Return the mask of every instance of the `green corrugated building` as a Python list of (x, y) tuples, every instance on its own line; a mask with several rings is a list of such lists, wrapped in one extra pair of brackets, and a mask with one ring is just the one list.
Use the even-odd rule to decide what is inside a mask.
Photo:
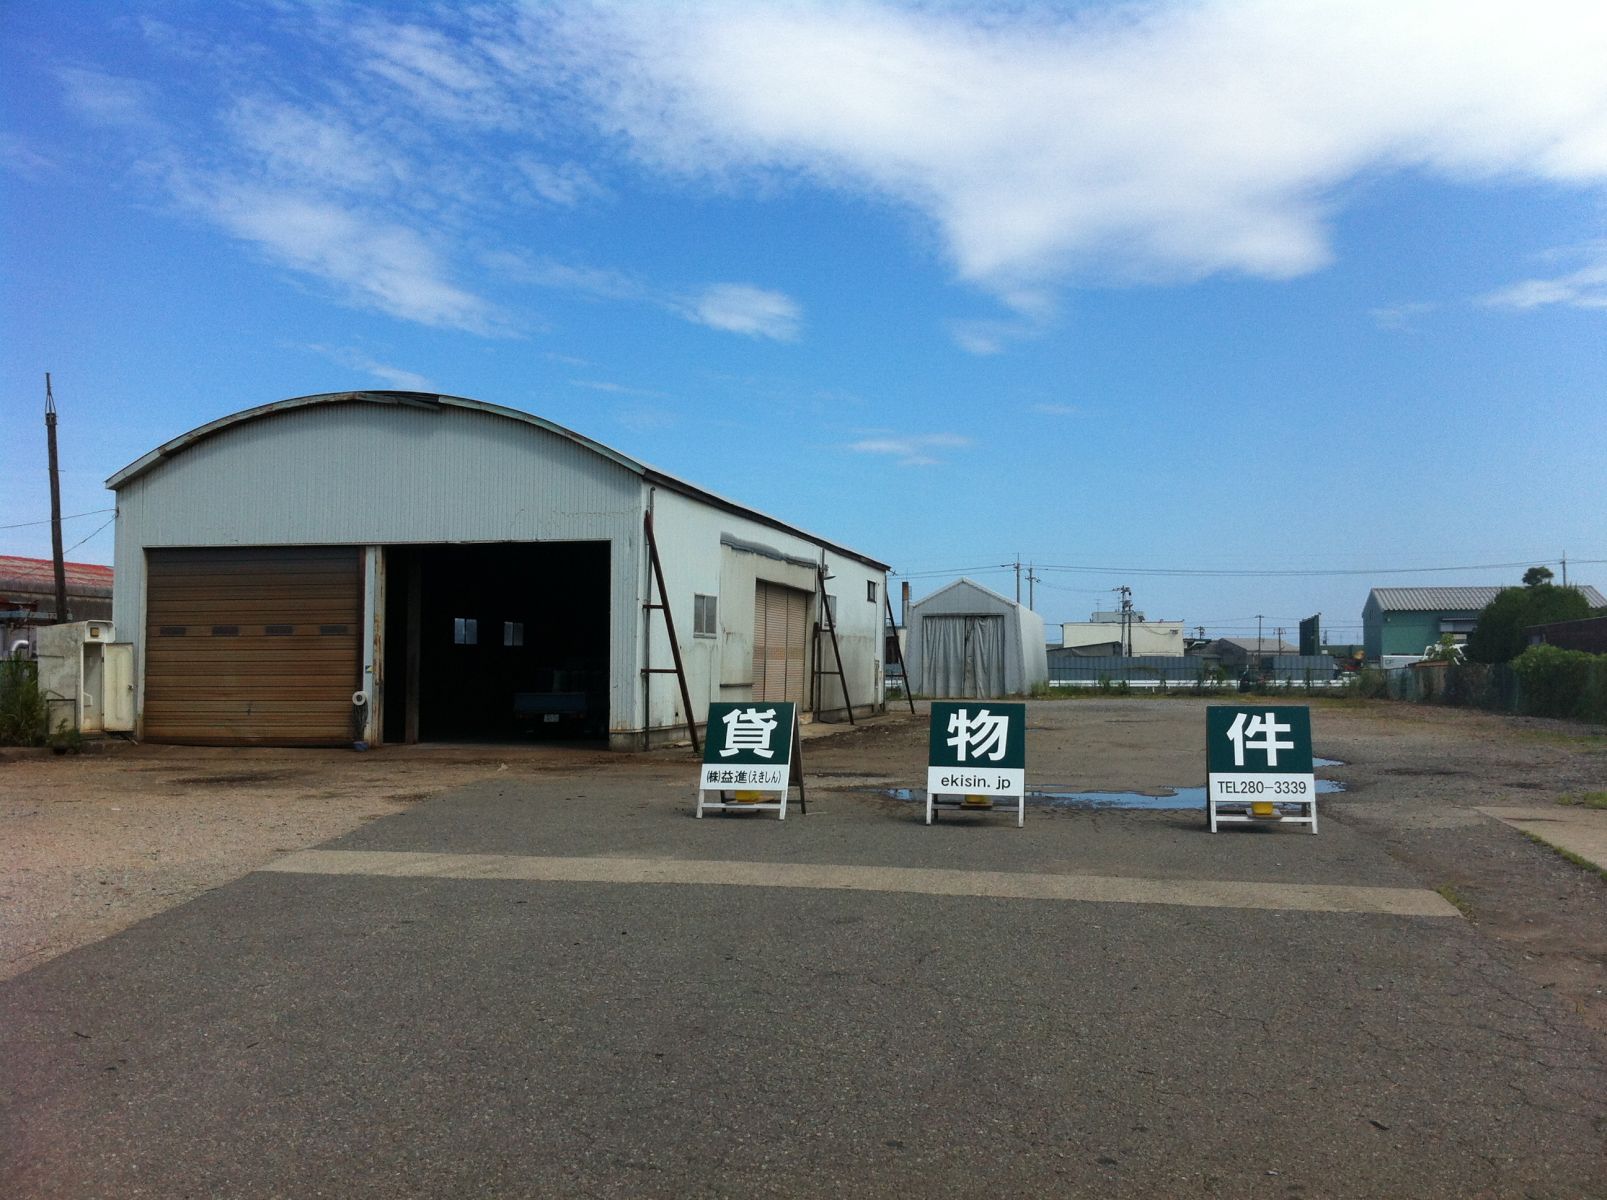
[[(1421, 655), (1448, 633), (1459, 643), (1466, 641), (1484, 607), (1503, 589), (1492, 585), (1468, 587), (1426, 587), (1372, 588), (1363, 610), (1364, 644), (1367, 661), (1375, 663), (1389, 655)], [(1607, 604), (1607, 600), (1593, 587), (1581, 585), (1578, 589), (1594, 609)]]

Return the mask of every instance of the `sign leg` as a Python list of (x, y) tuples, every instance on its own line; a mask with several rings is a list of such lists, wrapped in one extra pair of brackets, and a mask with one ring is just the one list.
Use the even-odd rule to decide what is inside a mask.
[(807, 815), (807, 808), (801, 730), (801, 724), (795, 712), (794, 719), (793, 751), (793, 758), (796, 769), (796, 779), (799, 792), (799, 803), (800, 811), (803, 815)]

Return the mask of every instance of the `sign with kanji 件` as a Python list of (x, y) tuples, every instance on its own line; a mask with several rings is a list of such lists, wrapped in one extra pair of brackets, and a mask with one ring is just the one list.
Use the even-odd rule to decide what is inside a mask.
[(1213, 833), (1220, 821), (1285, 820), (1309, 825), (1316, 831), (1315, 784), (1309, 709), (1303, 706), (1223, 706), (1207, 707), (1208, 814)]
[[(700, 769), (698, 816), (707, 808), (779, 809), (784, 820), (787, 791), (791, 783), (796, 735), (796, 704), (788, 702), (716, 702), (710, 704)], [(704, 800), (707, 792), (734, 794), (733, 802)], [(763, 794), (779, 793), (766, 804)]]
[(934, 703), (931, 707), (927, 786), (927, 819), (930, 824), (936, 804), (948, 803), (938, 797), (962, 797), (961, 807), (988, 807), (986, 798), (998, 796), (1017, 797), (1018, 823), (1024, 814), (1026, 718), (1025, 704), (975, 701)]

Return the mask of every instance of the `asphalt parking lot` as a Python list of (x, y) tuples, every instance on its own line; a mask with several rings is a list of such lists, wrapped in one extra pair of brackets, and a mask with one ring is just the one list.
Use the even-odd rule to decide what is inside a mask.
[[(1512, 955), (1449, 905), (1369, 824), (1336, 805), (1317, 838), (1285, 829), (1205, 834), (1197, 813), (1030, 810), (1024, 831), (1002, 816), (953, 816), (928, 829), (912, 805), (881, 795), (906, 729), (821, 742), (808, 815), (691, 818), (690, 763), (664, 754), (491, 773), (323, 842), (0, 984), (0, 1061), (6, 1062), (0, 1190), (11, 1196), (988, 1195), (1505, 1197), (1599, 1195), (1607, 1172), (1607, 1058), (1579, 1012), (1515, 967)], [(1134, 786), (1153, 787), (1166, 762), (1135, 767)], [(1077, 785), (1121, 781), (1067, 769), (1059, 774)], [(1151, 733), (1193, 718), (1162, 710)]]

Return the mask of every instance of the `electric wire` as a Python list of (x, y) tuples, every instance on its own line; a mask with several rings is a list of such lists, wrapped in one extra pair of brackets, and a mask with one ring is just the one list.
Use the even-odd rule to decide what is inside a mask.
[[(0, 525), (0, 530), (7, 530), (51, 524), (51, 519), (47, 519)], [(115, 513), (115, 508), (104, 508), (106, 509), (95, 510), (63, 516), (60, 520), (64, 521), (108, 513)]]
[(95, 537), (101, 532), (113, 524), (116, 518), (115, 514), (93, 532), (62, 552), (64, 556)]
[[(1066, 564), (1033, 564), (1034, 570), (1068, 573), (1087, 573), (1128, 576), (1165, 577), (1238, 578), (1369, 576), (1438, 573), (1484, 570), (1509, 569), (1520, 567), (1562, 565), (1563, 559), (1532, 558), (1509, 562), (1415, 567), (1300, 569), (1284, 568), (1172, 568), (1101, 566)], [(913, 579), (966, 574), (978, 574), (1014, 570), (1015, 563), (1009, 564), (889, 573), (904, 579)], [(1605, 563), (1607, 558), (1568, 558), (1565, 563), (1569, 566)]]

